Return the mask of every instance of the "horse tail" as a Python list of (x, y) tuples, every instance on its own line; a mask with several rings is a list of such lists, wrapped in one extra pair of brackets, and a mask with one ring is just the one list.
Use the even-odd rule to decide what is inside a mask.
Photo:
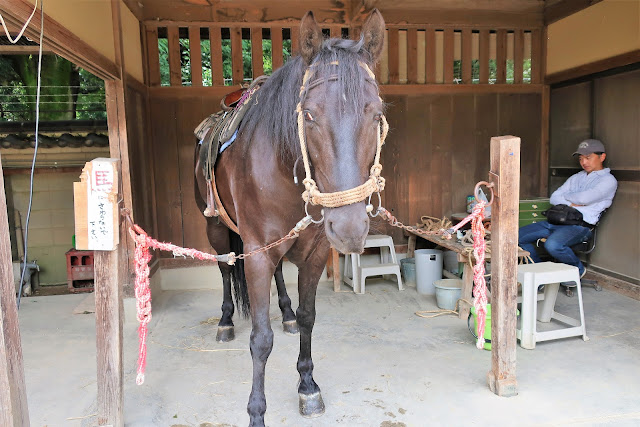
[[(244, 259), (237, 259), (234, 264), (231, 272), (233, 287), (237, 310), (246, 318), (250, 316), (250, 307), (247, 284), (244, 267)], [(230, 230), (229, 232), (230, 238), (230, 248), (232, 252), (239, 254), (243, 252), (243, 242), (239, 235)]]

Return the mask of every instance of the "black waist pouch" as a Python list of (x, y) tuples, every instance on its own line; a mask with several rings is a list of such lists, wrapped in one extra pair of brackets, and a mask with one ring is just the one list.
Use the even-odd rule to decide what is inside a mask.
[(557, 225), (578, 225), (587, 226), (585, 221), (583, 220), (583, 216), (581, 212), (573, 207), (562, 204), (552, 206), (550, 209), (543, 212), (550, 224)]

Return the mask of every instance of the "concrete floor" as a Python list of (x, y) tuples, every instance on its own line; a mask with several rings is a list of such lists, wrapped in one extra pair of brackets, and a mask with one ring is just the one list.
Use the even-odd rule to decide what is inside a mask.
[[(282, 334), (277, 301), (272, 297), (272, 324), (275, 334), (274, 348), (266, 368), (267, 426), (476, 426), (600, 425), (640, 426), (640, 302), (607, 290), (598, 293), (592, 288), (583, 289), (589, 342), (574, 338), (539, 343), (534, 351), (517, 348), (518, 397), (502, 398), (489, 392), (485, 379), (490, 366), (490, 352), (476, 349), (465, 322), (450, 315), (427, 319), (416, 316), (415, 311), (437, 309), (434, 297), (421, 295), (412, 286), (400, 293), (392, 282), (372, 281), (367, 283), (366, 294), (334, 293), (328, 281), (319, 285), (313, 347), (316, 380), (322, 390), (327, 412), (322, 417), (309, 420), (298, 415), (296, 363), (300, 339)], [(248, 349), (250, 322), (236, 317), (236, 341), (224, 344), (215, 343), (216, 326), (206, 320), (220, 315), (221, 291), (211, 289), (190, 291), (165, 291), (154, 298), (148, 348), (146, 383), (140, 387), (135, 384), (137, 349), (136, 323), (126, 322), (124, 331), (125, 375), (124, 413), (126, 426), (247, 426), (246, 406), (251, 385), (251, 358)], [(95, 315), (71, 313), (88, 296), (82, 295), (23, 298), (19, 314), (31, 426), (91, 426), (96, 424)], [(558, 295), (557, 311), (577, 315), (577, 299)], [(297, 288), (289, 286), (291, 296), (297, 308)]]

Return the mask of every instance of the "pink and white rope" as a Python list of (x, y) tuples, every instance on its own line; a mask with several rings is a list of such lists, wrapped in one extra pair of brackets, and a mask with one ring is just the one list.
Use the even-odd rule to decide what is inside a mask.
[(478, 349), (483, 349), (485, 344), (484, 335), (486, 322), (487, 306), (486, 284), (485, 277), (485, 258), (486, 244), (484, 239), (485, 235), (485, 229), (483, 223), (486, 202), (480, 201), (474, 207), (471, 214), (464, 219), (452, 229), (454, 232), (470, 221), (473, 238), (473, 251), (476, 263), (473, 267), (474, 277), (474, 287), (473, 291), (474, 297), (474, 306), (476, 311), (477, 321), (477, 333), (478, 337), (476, 345)]
[(158, 241), (150, 237), (138, 226), (134, 224), (130, 230), (130, 233), (135, 242), (135, 269), (136, 273), (135, 286), (137, 317), (140, 324), (138, 329), (139, 341), (139, 353), (137, 365), (137, 371), (136, 384), (140, 385), (144, 383), (144, 374), (146, 366), (146, 358), (147, 350), (146, 341), (148, 333), (148, 324), (152, 318), (151, 307), (151, 294), (149, 284), (149, 268), (148, 264), (151, 259), (150, 248), (158, 249), (172, 252), (174, 255), (183, 256), (188, 256), (202, 260), (207, 260), (218, 261), (219, 256), (206, 253), (188, 248), (184, 248), (171, 244)]

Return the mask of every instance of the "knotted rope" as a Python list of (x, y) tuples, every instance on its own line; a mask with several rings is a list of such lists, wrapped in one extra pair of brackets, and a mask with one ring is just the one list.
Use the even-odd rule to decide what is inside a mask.
[[(382, 115), (378, 124), (376, 153), (373, 165), (370, 170), (369, 179), (363, 184), (348, 190), (323, 194), (318, 188), (316, 183), (311, 176), (310, 165), (304, 129), (304, 114), (302, 106), (307, 89), (307, 84), (312, 74), (311, 66), (305, 72), (299, 94), (300, 100), (296, 107), (297, 117), (298, 133), (305, 172), (305, 178), (303, 182), (305, 189), (302, 195), (303, 200), (307, 203), (333, 208), (360, 202), (373, 194), (384, 190), (385, 181), (381, 174), (382, 167), (380, 163), (380, 157), (381, 149), (384, 144), (389, 128), (386, 118)], [(371, 79), (375, 81), (375, 76), (366, 63), (359, 62), (360, 66), (367, 72)], [(313, 82), (310, 87), (316, 86)], [(337, 61), (331, 64), (337, 65)]]

